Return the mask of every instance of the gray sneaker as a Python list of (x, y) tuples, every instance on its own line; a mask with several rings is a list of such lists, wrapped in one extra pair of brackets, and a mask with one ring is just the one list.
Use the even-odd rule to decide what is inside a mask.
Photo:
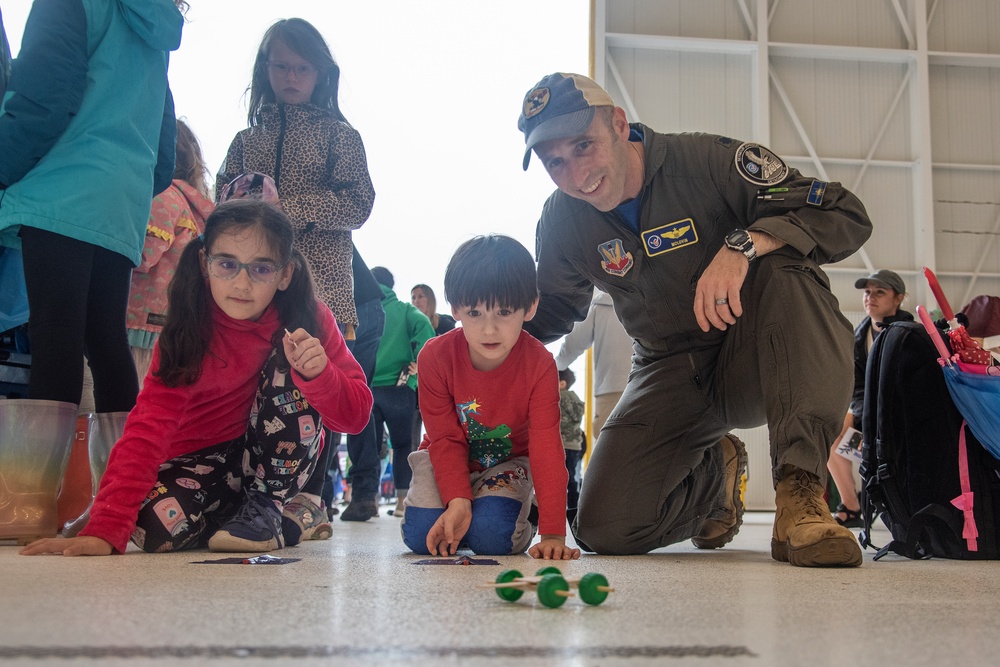
[(282, 531), (286, 546), (294, 546), (304, 541), (329, 539), (332, 534), (332, 526), (328, 518), (326, 505), (321, 499), (319, 507), (306, 496), (298, 494), (282, 508)]

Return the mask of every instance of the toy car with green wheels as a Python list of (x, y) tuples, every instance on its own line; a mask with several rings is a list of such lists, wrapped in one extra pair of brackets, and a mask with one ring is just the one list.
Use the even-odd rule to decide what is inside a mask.
[(539, 601), (546, 607), (556, 608), (564, 604), (567, 599), (575, 595), (570, 589), (574, 584), (582, 601), (589, 605), (600, 605), (614, 589), (608, 585), (608, 581), (604, 575), (597, 573), (588, 573), (579, 578), (566, 578), (558, 568), (551, 566), (539, 569), (533, 577), (525, 577), (519, 570), (511, 569), (502, 571), (494, 582), (486, 585), (495, 589), (499, 597), (507, 601), (515, 601), (521, 598), (526, 590), (535, 590)]

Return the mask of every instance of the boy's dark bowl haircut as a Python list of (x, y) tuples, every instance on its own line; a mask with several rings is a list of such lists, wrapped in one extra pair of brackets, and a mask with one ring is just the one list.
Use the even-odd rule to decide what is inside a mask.
[(478, 236), (462, 244), (456, 251), (448, 265), (444, 279), (445, 297), (454, 308), (469, 307), (484, 303), (487, 309), (497, 305), (514, 310), (528, 310), (537, 298), (536, 273), (534, 260), (528, 250), (516, 240), (505, 235), (491, 234), (484, 236)]

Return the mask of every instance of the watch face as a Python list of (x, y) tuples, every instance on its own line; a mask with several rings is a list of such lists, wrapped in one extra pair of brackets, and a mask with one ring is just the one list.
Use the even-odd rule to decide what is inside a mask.
[(726, 243), (728, 246), (742, 249), (743, 246), (750, 241), (749, 235), (745, 230), (739, 229), (729, 233), (725, 239)]

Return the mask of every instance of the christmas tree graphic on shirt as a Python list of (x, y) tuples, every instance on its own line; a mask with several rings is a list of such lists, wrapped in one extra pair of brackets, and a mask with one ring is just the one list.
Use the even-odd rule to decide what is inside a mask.
[(480, 404), (474, 400), (469, 402), (456, 405), (461, 421), (466, 427), (469, 446), (469, 461), (478, 463), (484, 469), (494, 466), (506, 460), (512, 451), (512, 442), (509, 436), (512, 432), (510, 427), (504, 424), (491, 428), (479, 422), (475, 416), (479, 414)]

